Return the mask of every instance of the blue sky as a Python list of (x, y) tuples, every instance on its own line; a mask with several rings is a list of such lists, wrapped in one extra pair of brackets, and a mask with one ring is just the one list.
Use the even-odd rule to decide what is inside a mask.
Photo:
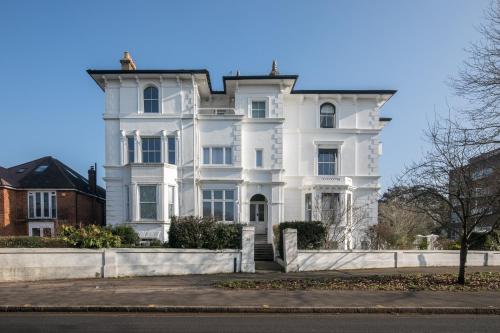
[(281, 74), (300, 74), (296, 89), (396, 89), (400, 91), (383, 108), (382, 115), (394, 119), (383, 131), (384, 154), (381, 160), (382, 185), (387, 187), (405, 164), (418, 157), (425, 147), (421, 132), (435, 112), (444, 114), (448, 112), (447, 104), (459, 103), (446, 83), (449, 76), (455, 74), (466, 55), (464, 48), (479, 37), (476, 27), (482, 22), (484, 11), (490, 0), (342, 1), (121, 1), (11, 1), (2, 3), (0, 14), (0, 62), (2, 77), (0, 81), (0, 139), (4, 143), (0, 153), (0, 165), (6, 167), (51, 154), (85, 175), (89, 165), (97, 161), (101, 178), (103, 174), (104, 148), (103, 93), (86, 73), (85, 69), (117, 69), (123, 50), (130, 50), (139, 68), (206, 68), (210, 71), (213, 85), (217, 89), (222, 87), (221, 76), (237, 69), (244, 75), (269, 73), (272, 58), (277, 58)]

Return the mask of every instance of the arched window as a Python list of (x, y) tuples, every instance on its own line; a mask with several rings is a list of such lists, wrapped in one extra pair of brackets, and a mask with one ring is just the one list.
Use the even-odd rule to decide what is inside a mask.
[(330, 103), (325, 103), (321, 105), (320, 110), (320, 127), (323, 128), (334, 128), (335, 126), (335, 118), (336, 110), (334, 105)]
[(144, 89), (144, 113), (159, 113), (158, 89), (155, 87), (148, 87)]

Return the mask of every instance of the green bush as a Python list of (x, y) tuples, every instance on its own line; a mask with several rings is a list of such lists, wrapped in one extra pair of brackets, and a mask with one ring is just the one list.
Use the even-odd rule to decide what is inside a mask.
[(428, 248), (428, 243), (427, 238), (422, 238), (422, 239), (418, 245), (418, 249), (421, 250), (427, 250)]
[(113, 235), (109, 229), (95, 225), (89, 225), (79, 228), (72, 226), (62, 225), (60, 235), (63, 240), (69, 243), (72, 247), (83, 248), (98, 248), (121, 247), (121, 240), (119, 236)]
[(118, 225), (111, 228), (110, 229), (113, 235), (120, 237), (121, 245), (123, 247), (133, 247), (138, 245), (140, 241), (140, 238), (136, 231), (131, 226), (125, 225)]
[(197, 248), (214, 249), (241, 248), (241, 224), (230, 224), (218, 222), (212, 218), (204, 217), (186, 216), (188, 217), (174, 217), (170, 226), (168, 247), (175, 248)]
[(39, 237), (19, 236), (14, 237), (0, 237), (0, 248), (63, 248), (72, 246), (67, 242), (60, 238)]
[(298, 249), (320, 249), (325, 245), (327, 236), (327, 231), (326, 227), (322, 222), (318, 221), (293, 221), (291, 222), (284, 222), (279, 224), (278, 243), (278, 248), (281, 258), (283, 258), (283, 230), (288, 228), (297, 229), (297, 243)]

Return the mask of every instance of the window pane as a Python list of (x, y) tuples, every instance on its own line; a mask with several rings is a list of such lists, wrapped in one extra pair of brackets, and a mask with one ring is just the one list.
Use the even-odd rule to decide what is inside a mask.
[(214, 199), (219, 199), (220, 201), (223, 197), (222, 193), (224, 192), (221, 190), (216, 190), (212, 192), (214, 193)]
[(37, 236), (37, 237), (41, 236), (41, 233), (40, 228), (32, 228), (32, 236)]
[(214, 202), (214, 218), (216, 218), (218, 220), (223, 220), (223, 202)]
[(211, 198), (211, 191), (209, 190), (204, 190), (203, 193), (203, 199), (206, 200), (210, 200)]
[(263, 161), (262, 163), (263, 154), (262, 150), (256, 150), (256, 167), (262, 167), (262, 166)]
[(210, 216), (211, 216), (211, 202), (207, 201), (204, 201), (203, 204), (203, 216), (207, 217)]
[(133, 137), (128, 137), (127, 140), (128, 158), (128, 163), (133, 163), (135, 162), (135, 158), (134, 154), (135, 150), (135, 141)]
[(225, 150), (225, 164), (229, 165), (232, 164), (232, 148), (228, 147), (226, 147)]
[(253, 101), (252, 104), (252, 118), (265, 118), (265, 102), (263, 101)]
[(256, 205), (254, 204), (250, 204), (250, 221), (255, 221), (256, 219), (256, 210), (255, 212)]
[(210, 164), (210, 149), (208, 148), (203, 148), (203, 163), (206, 164)]
[(53, 191), (51, 194), (51, 201), (52, 209), (51, 216), (52, 218), (56, 218), (57, 216), (56, 196), (56, 195), (55, 191), (54, 193)]
[(232, 202), (226, 202), (225, 205), (225, 220), (228, 221), (233, 221), (234, 219), (234, 203)]
[(175, 138), (173, 137), (168, 137), (168, 163), (171, 164), (176, 164), (176, 145)]
[(43, 228), (43, 237), (51, 237), (52, 235), (52, 233), (51, 228)]
[(34, 217), (34, 209), (33, 194), (30, 193), (28, 197), (29, 203), (29, 216), (30, 218)]
[(141, 209), (140, 215), (141, 219), (156, 219), (156, 203), (141, 203), (140, 206), (140, 211)]
[(161, 161), (161, 139), (159, 138), (142, 138), (142, 147), (143, 163), (160, 163)]
[(49, 194), (48, 192), (44, 192), (43, 195), (43, 217), (49, 217)]
[(234, 191), (230, 190), (226, 190), (225, 193), (225, 199), (228, 200), (233, 200), (234, 198)]
[(212, 148), (212, 164), (223, 164), (223, 148)]
[(140, 186), (140, 202), (155, 203), (156, 201), (156, 186)]
[(265, 219), (265, 209), (264, 204), (259, 204), (257, 205), (258, 211), (258, 220), (259, 222), (263, 222)]
[(36, 208), (36, 212), (35, 217), (41, 217), (41, 194), (40, 192), (36, 192), (35, 196)]

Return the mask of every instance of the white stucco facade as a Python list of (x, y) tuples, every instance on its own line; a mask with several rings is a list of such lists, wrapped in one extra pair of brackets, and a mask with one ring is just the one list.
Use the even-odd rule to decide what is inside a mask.
[[(167, 239), (171, 215), (193, 215), (214, 214), (229, 223), (243, 223), (255, 226), (257, 234), (265, 234), (270, 243), (273, 236), (273, 226), (285, 221), (320, 219), (322, 202), (315, 206), (316, 198), (331, 198), (322, 193), (335, 193), (335, 210), (350, 211), (341, 218), (344, 232), (349, 235), (341, 247), (360, 247), (367, 226), (377, 223), (377, 192), (379, 188), (379, 156), (381, 152), (380, 132), (388, 119), (380, 119), (379, 109), (395, 92), (390, 90), (352, 91), (329, 90), (325, 91), (293, 90), (297, 75), (238, 76), (224, 77), (224, 91), (212, 91), (208, 71), (201, 70), (88, 70), (91, 76), (105, 92), (105, 179), (107, 193), (106, 218), (108, 224), (130, 224), (145, 238)], [(332, 128), (321, 128), (320, 110), (324, 104), (334, 105), (334, 113)], [(364, 214), (362, 224), (354, 227), (352, 207), (363, 207)], [(151, 98), (149, 87), (158, 93)], [(318, 166), (326, 158), (329, 165)]]

